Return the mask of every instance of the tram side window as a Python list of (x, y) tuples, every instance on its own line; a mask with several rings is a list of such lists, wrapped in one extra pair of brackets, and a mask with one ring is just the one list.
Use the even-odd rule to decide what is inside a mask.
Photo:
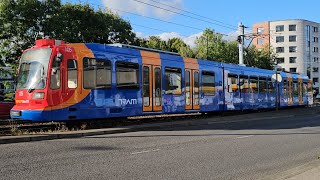
[(57, 61), (55, 57), (52, 63), (52, 69), (50, 83), (50, 88), (54, 90), (60, 88), (61, 81), (60, 70), (60, 62)]
[(83, 63), (83, 85), (85, 89), (111, 88), (111, 63), (109, 60), (105, 60), (92, 58), (84, 58)]
[(139, 64), (135, 63), (127, 62), (117, 62), (116, 65), (116, 70), (117, 84), (117, 88), (128, 89), (137, 89), (140, 87), (139, 82)]
[(238, 92), (239, 90), (238, 75), (230, 74), (228, 76), (228, 92), (231, 93), (233, 92), (234, 93)]
[[(298, 92), (299, 96), (301, 96), (299, 95), (303, 96), (303, 83), (304, 82), (300, 81), (298, 83)], [(301, 93), (302, 94), (300, 94), (300, 93)]]
[(191, 86), (190, 81), (190, 74), (191, 76), (190, 70), (185, 70), (185, 91), (186, 101), (186, 105), (190, 105), (191, 103), (191, 91), (190, 84)]
[(258, 78), (256, 77), (250, 77), (250, 84), (249, 82), (250, 86), (250, 92), (253, 93), (257, 93), (258, 91)]
[(259, 78), (259, 93), (266, 93), (267, 91), (267, 83), (266, 78)]
[(181, 87), (181, 69), (175, 68), (165, 68), (165, 92), (166, 94), (181, 95), (182, 92)]
[(215, 95), (215, 76), (214, 72), (203, 71), (202, 74), (202, 91), (203, 95), (208, 95), (206, 96)]
[(308, 92), (308, 86), (307, 82), (303, 82), (303, 95), (307, 94)]
[(266, 80), (268, 81), (268, 89), (269, 93), (275, 93), (275, 89), (274, 84), (271, 80), (271, 79)]
[(283, 93), (286, 97), (288, 90), (288, 84), (287, 80), (284, 80), (283, 87)]
[(248, 76), (240, 76), (240, 87), (241, 93), (248, 93), (249, 91), (249, 82), (248, 78), (249, 80)]
[(71, 60), (71, 59), (67, 61), (68, 75), (68, 88), (77, 88), (78, 80), (77, 63), (77, 61), (75, 60)]
[(309, 81), (307, 86), (307, 90), (308, 94), (312, 93), (311, 94), (313, 93), (313, 88), (312, 83), (313, 85), (312, 81)]
[(293, 93), (294, 95), (298, 95), (299, 93), (298, 89), (298, 85), (297, 81), (294, 81), (293, 84)]

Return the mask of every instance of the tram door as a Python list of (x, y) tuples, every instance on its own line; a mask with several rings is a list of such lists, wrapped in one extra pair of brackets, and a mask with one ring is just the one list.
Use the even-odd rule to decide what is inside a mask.
[(194, 70), (186, 69), (185, 72), (185, 109), (188, 110), (196, 110), (200, 109), (200, 101), (199, 90), (200, 92), (199, 83), (199, 72), (198, 70)]
[(143, 90), (142, 88), (143, 94), (143, 111), (146, 112), (155, 112), (162, 111), (162, 77), (161, 68), (160, 66), (152, 65), (143, 65)]
[(293, 99), (292, 95), (293, 91), (293, 87), (292, 78), (288, 78), (288, 105), (292, 105), (293, 103)]

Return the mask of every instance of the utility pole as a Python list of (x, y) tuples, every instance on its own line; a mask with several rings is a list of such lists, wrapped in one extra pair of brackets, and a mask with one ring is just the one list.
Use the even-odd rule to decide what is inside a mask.
[(238, 35), (239, 51), (239, 65), (244, 66), (244, 30), (245, 26), (241, 23), (240, 22), (238, 30), (239, 36)]

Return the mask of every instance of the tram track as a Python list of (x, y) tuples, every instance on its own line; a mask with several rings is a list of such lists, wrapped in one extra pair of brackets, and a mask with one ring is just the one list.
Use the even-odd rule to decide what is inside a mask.
[[(193, 120), (210, 118), (214, 118), (221, 119), (226, 116), (233, 116), (267, 112), (266, 113), (274, 111), (276, 110), (272, 109), (262, 109), (257, 111), (249, 110), (251, 111), (229, 111), (225, 112), (205, 113), (199, 113), (197, 112), (185, 114), (173, 114), (155, 115), (141, 116), (118, 118), (103, 119), (93, 120), (83, 120), (75, 121), (75, 120), (63, 122), (42, 122), (33, 123), (20, 120), (4, 119), (0, 119), (0, 136), (15, 135), (32, 134), (43, 133), (56, 132), (73, 131), (82, 130), (97, 129), (118, 127), (123, 126), (138, 125), (151, 123), (170, 122), (189, 120)], [(285, 109), (278, 110), (280, 111), (293, 110), (296, 108)], [(301, 107), (299, 108), (305, 109)]]

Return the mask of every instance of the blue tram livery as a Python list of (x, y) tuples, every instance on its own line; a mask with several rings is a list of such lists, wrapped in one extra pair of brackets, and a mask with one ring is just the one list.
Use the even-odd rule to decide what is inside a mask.
[(44, 39), (36, 41), (36, 45), (23, 53), (20, 60), (19, 71), (16, 94), (16, 103), (10, 113), (12, 118), (35, 121), (60, 121), (90, 119), (103, 119), (115, 117), (122, 117), (164, 114), (199, 112), (211, 112), (235, 110), (243, 110), (269, 108), (275, 108), (277, 104), (281, 107), (294, 106), (304, 106), (310, 104), (310, 91), (312, 83), (307, 76), (282, 72), (277, 75), (274, 71), (217, 62), (181, 57), (174, 53), (147, 49), (124, 45), (109, 45), (89, 43), (66, 44), (62, 41)]

